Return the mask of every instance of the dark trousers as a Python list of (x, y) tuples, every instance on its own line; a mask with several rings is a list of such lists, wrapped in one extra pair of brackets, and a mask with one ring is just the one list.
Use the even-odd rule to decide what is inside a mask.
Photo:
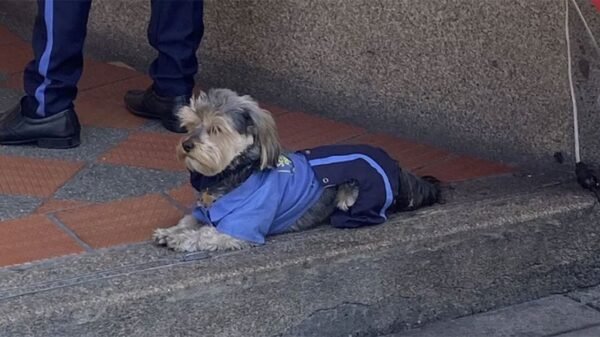
[[(38, 12), (35, 22), (32, 40), (34, 59), (27, 65), (24, 75), (24, 87), (27, 97), (25, 101), (24, 112), (37, 117), (46, 117), (72, 107), (77, 94), (77, 84), (81, 76), (83, 67), (83, 51), (91, 0), (38, 0)], [(170, 96), (191, 95), (194, 85), (194, 77), (199, 69), (196, 54), (203, 35), (203, 0), (151, 0), (151, 18), (147, 33), (149, 42), (159, 53), (150, 66), (149, 73), (154, 82), (153, 88), (160, 96)]]

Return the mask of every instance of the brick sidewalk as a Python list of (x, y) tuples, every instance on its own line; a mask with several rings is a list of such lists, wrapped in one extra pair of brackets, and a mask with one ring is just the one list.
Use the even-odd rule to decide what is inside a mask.
[[(180, 136), (165, 132), (158, 123), (133, 116), (124, 109), (123, 97), (127, 89), (145, 88), (152, 82), (146, 75), (121, 66), (86, 59), (85, 67), (76, 108), (83, 126), (81, 147), (70, 150), (42, 150), (26, 146), (14, 147), (0, 146), (0, 261), (0, 266), (4, 266), (69, 254), (80, 253), (106, 247), (149, 240), (153, 228), (173, 225), (194, 201), (193, 191), (187, 184), (188, 177), (183, 165), (176, 161), (174, 150)], [(447, 182), (453, 182), (511, 172), (512, 168), (496, 163), (451, 153), (437, 148), (390, 136), (370, 133), (361, 128), (261, 102), (262, 106), (272, 112), (276, 120), (283, 145), (291, 150), (333, 143), (359, 142), (381, 146), (390, 152), (403, 166), (420, 174), (434, 175)], [(30, 45), (0, 25), (0, 103), (4, 108), (16, 100), (22, 87), (22, 70), (32, 56)]]

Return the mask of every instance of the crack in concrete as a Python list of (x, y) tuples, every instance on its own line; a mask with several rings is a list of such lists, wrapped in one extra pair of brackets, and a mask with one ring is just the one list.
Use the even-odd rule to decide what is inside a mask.
[(333, 307), (314, 310), (311, 314), (309, 314), (305, 320), (311, 318), (316, 315), (322, 312), (335, 311), (339, 309), (344, 306), (354, 306), (369, 307), (370, 305), (358, 302), (343, 302)]

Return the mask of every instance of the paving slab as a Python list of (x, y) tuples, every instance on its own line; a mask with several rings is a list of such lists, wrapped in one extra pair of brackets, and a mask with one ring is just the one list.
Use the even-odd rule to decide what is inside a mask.
[(127, 131), (116, 129), (87, 127), (83, 127), (81, 131), (81, 146), (71, 149), (54, 149), (50, 151), (47, 149), (42, 149), (35, 146), (30, 146), (26, 145), (20, 146), (6, 146), (0, 145), (0, 154), (42, 158), (52, 158), (77, 161), (94, 161), (107, 151), (127, 137)]
[(7, 195), (29, 196), (40, 197), (50, 197), (56, 190), (62, 186), (78, 172), (83, 168), (84, 163), (80, 162), (66, 161), (54, 159), (47, 159), (33, 158), (18, 156), (0, 156), (0, 193)]
[[(430, 325), (411, 331), (387, 336), (390, 337), (506, 337), (521, 336), (540, 337), (553, 335), (570, 336), (571, 334), (563, 335), (562, 332), (580, 329), (585, 329), (591, 325), (600, 325), (600, 312), (561, 295), (557, 295), (485, 313)], [(575, 334), (571, 336), (583, 336), (591, 337), (600, 335)]]
[(56, 214), (56, 218), (69, 228), (83, 241), (93, 248), (100, 248), (150, 240), (153, 230), (160, 227), (169, 227), (177, 224), (183, 215), (179, 208), (159, 194), (150, 194), (142, 197), (132, 198), (106, 203), (86, 206), (74, 209), (61, 211)]
[[(43, 215), (33, 215), (13, 220), (5, 221), (0, 224), (0, 248), (3, 252), (0, 256), (0, 266), (4, 266), (24, 263), (33, 260), (40, 260), (63, 255), (81, 253), (84, 249), (79, 243), (62, 230), (50, 219)], [(0, 329), (0, 337), (4, 333), (3, 329)]]
[(12, 44), (8, 45), (2, 46), (2, 53), (0, 53), (0, 72), (2, 72), (9, 75), (18, 73), (23, 72), (26, 66), (33, 58), (33, 53), (31, 47), (25, 44)]
[[(0, 111), (4, 111), (9, 109), (13, 107), (18, 101), (22, 94), (19, 90), (15, 90), (6, 88), (1, 88), (0, 86)], [(2, 76), (6, 76), (4, 73)]]
[(189, 175), (183, 172), (172, 172), (123, 166), (118, 166), (106, 164), (92, 164), (81, 171), (55, 193), (54, 197), (60, 199), (79, 200), (97, 202), (103, 202), (121, 199), (128, 197), (141, 196), (150, 193), (157, 193), (165, 191), (178, 186), (189, 179)]
[(0, 46), (12, 44), (23, 44), (25, 43), (22, 39), (5, 27), (1, 26), (0, 27)]
[(29, 214), (33, 212), (41, 203), (41, 199), (32, 197), (22, 196), (16, 196), (4, 195), (0, 194), (0, 222), (7, 220), (16, 218), (24, 216)]
[(168, 130), (162, 125), (160, 121), (156, 120), (149, 120), (143, 124), (140, 128), (140, 130), (148, 132), (152, 132), (166, 134), (172, 134), (172, 132)]
[[(600, 263), (600, 231), (595, 224), (600, 220), (597, 202), (573, 183), (542, 187), (529, 192), (492, 196), (501, 181), (488, 185), (489, 197), (479, 200), (449, 200), (448, 204), (396, 216), (387, 224), (358, 230), (338, 230), (324, 226), (312, 231), (274, 237), (267, 245), (238, 252), (182, 255), (146, 244), (107, 250), (0, 270), (0, 330), (11, 336), (268, 336), (370, 336), (385, 335), (434, 320), (460, 317), (591, 285), (600, 278), (600, 273), (591, 267)], [(581, 319), (595, 320), (586, 310)]]
[(181, 142), (182, 135), (178, 134), (168, 134), (149, 132), (134, 132), (125, 140), (103, 155), (101, 161), (105, 163), (162, 170), (175, 171), (187, 171), (183, 162), (177, 159), (176, 152), (177, 145)]

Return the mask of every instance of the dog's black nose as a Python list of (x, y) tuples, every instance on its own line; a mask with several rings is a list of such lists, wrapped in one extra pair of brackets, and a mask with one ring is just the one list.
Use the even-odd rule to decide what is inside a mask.
[(182, 143), (182, 146), (185, 152), (190, 152), (194, 147), (194, 142), (190, 140), (187, 140)]

